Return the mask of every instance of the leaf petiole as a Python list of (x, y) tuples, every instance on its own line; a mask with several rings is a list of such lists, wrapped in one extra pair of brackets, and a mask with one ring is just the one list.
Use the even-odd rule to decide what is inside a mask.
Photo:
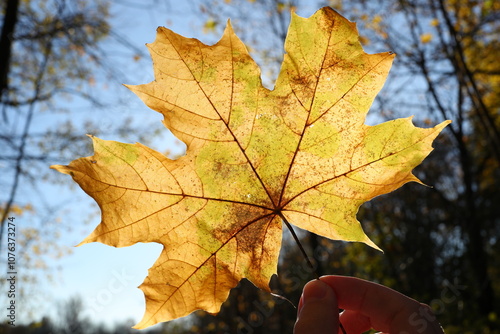
[(281, 212), (278, 213), (278, 214), (285, 224), (289, 230), (303, 255), (308, 265), (311, 269), (316, 279), (319, 279), (319, 276), (316, 270), (316, 269), (310, 260), (295, 232), (292, 226), (287, 220)]
[[(295, 232), (292, 226), (287, 220), (281, 212), (278, 213), (278, 214), (289, 230), (298, 246), (300, 250), (304, 256), (309, 267), (310, 267), (314, 274), (316, 279), (320, 279), (318, 274), (314, 266), (310, 260)], [(339, 320), (339, 327), (341, 330), (343, 334), (347, 334), (345, 329), (341, 322)], [(343, 310), (339, 310), (340, 313)]]

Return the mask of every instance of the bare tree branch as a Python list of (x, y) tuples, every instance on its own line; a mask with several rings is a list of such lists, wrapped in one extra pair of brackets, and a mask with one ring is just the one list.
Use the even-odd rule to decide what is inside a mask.
[(0, 249), (1, 251), (5, 224), (15, 200), (20, 178), (22, 173), (22, 166), (25, 156), (25, 150), (28, 137), (36, 103), (41, 90), (43, 80), (52, 49), (52, 44), (51, 40), (48, 40), (42, 62), (37, 75), (36, 84), (33, 98), (28, 110), (22, 134), (21, 138), (14, 170), (15, 172), (13, 181), (7, 202), (3, 210), (0, 228)]

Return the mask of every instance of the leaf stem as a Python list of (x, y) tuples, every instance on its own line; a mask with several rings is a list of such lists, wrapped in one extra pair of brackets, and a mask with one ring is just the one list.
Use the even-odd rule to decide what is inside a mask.
[[(319, 280), (319, 276), (316, 270), (316, 269), (310, 260), (295, 232), (292, 226), (287, 220), (281, 212), (278, 213), (278, 214), (285, 224), (289, 230), (303, 255), (305, 257), (306, 261), (313, 272), (315, 277), (315, 278)], [(339, 320), (339, 327), (341, 330), (343, 334), (347, 334), (345, 329), (341, 322)], [(343, 310), (338, 310), (341, 311)]]
[(316, 279), (319, 279), (319, 276), (316, 270), (316, 269), (310, 260), (295, 232), (292, 226), (287, 220), (281, 212), (278, 213), (278, 214), (285, 224), (289, 230), (303, 255), (308, 265), (311, 269)]
[(339, 319), (339, 327), (341, 330), (343, 334), (347, 334), (345, 329), (341, 322), (340, 321)]

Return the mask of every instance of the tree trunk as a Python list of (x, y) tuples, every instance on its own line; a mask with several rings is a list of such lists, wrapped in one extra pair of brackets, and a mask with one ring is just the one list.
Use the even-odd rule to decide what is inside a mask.
[(0, 39), (0, 50), (2, 50), (0, 53), (0, 97), (8, 88), (8, 77), (10, 66), (11, 50), (12, 52), (13, 35), (17, 19), (20, 0), (8, 0), (7, 3)]

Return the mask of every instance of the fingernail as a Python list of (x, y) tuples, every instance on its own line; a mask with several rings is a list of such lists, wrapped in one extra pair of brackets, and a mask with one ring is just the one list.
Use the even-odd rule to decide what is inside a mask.
[(307, 283), (305, 287), (304, 286), (303, 296), (304, 302), (307, 302), (315, 300), (320, 300), (324, 298), (328, 292), (329, 286), (319, 280), (314, 280), (308, 283)]
[(324, 283), (319, 280), (314, 280), (307, 283), (304, 287), (298, 309), (298, 314), (299, 318), (305, 304), (309, 303), (309, 302), (321, 300), (326, 297), (329, 287)]

